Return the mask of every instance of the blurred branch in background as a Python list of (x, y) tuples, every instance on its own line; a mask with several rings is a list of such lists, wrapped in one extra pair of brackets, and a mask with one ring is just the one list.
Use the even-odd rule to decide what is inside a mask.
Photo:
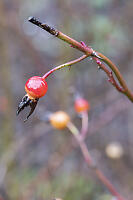
[[(37, 187), (42, 183), (48, 179), (49, 180), (51, 179), (56, 171), (64, 161), (67, 156), (76, 148), (78, 147), (78, 145), (74, 143), (73, 139), (70, 139), (66, 141), (66, 144), (63, 144), (55, 153), (50, 156), (47, 166), (45, 166), (40, 169), (35, 177), (27, 187), (27, 192), (23, 191), (22, 192), (22, 199), (27, 199), (25, 200), (31, 199), (35, 192)], [(121, 99), (119, 100), (117, 100), (114, 104), (109, 106), (105, 111), (98, 116), (97, 117), (96, 121), (94, 121), (94, 119), (91, 121), (89, 121), (88, 133), (88, 137), (91, 134), (95, 133), (105, 126), (106, 126), (114, 119), (115, 119), (120, 112), (124, 112), (128, 107), (129, 105), (130, 104), (125, 101)]]
[[(34, 181), (33, 180), (29, 187), (27, 188), (32, 188), (32, 192), (35, 190), (36, 186), (45, 180), (50, 178), (50, 177), (62, 163), (64, 161), (65, 157), (69, 155), (76, 146), (75, 145), (72, 140), (66, 142), (66, 146), (64, 143), (61, 148), (50, 157), (49, 159), (48, 166), (43, 168), (38, 172)], [(27, 148), (28, 145), (32, 144), (34, 140), (36, 140), (42, 136), (43, 132), (39, 134), (38, 132), (34, 132), (34, 134), (32, 133), (31, 135), (25, 136), (12, 144), (10, 146), (3, 155), (0, 162), (0, 185), (2, 185), (6, 176), (6, 173), (8, 176), (8, 166), (12, 163), (15, 158), (16, 160), (16, 155), (24, 149)], [(103, 126), (107, 126), (107, 124), (111, 122), (114, 118), (116, 118), (118, 114), (128, 108), (129, 104), (124, 101), (121, 99), (117, 101), (116, 100), (115, 104), (111, 105), (102, 113), (98, 116), (97, 117), (96, 121), (93, 120), (89, 122), (89, 134), (91, 134), (96, 132), (102, 128)], [(47, 129), (45, 126), (45, 134), (51, 130), (51, 127), (47, 126)]]

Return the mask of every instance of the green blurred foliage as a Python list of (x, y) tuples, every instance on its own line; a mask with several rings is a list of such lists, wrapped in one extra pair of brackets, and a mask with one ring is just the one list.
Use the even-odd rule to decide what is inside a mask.
[[(76, 199), (78, 200), (82, 199), (85, 200), (89, 198), (93, 200), (97, 199), (101, 194), (100, 195), (101, 192), (98, 187), (94, 184), (94, 181), (89, 178), (84, 177), (84, 176), (73, 173), (68, 175), (64, 174), (54, 178), (53, 180), (49, 180), (40, 184), (37, 185), (36, 190), (35, 192), (34, 190), (32, 195), (38, 199), (41, 197), (43, 199), (48, 199), (55, 198), (59, 197), (65, 200), (69, 200), (68, 199), (72, 200)], [(15, 177), (16, 177), (12, 182), (12, 184), (8, 189), (11, 195), (11, 198), (14, 199), (19, 198), (19, 194), (21, 193), (21, 190), (26, 191), (26, 189), (25, 185), (27, 185), (28, 184), (31, 179), (32, 181), (35, 172), (28, 171), (23, 173), (23, 176), (21, 175), (16, 174)], [(22, 180), (21, 185), (22, 183), (23, 187), (22, 190), (19, 185), (20, 180)]]

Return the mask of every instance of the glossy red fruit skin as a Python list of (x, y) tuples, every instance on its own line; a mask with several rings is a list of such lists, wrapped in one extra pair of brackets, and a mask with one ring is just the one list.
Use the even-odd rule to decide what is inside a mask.
[(33, 76), (35, 77), (31, 77), (30, 80), (29, 78), (25, 85), (25, 89), (29, 97), (29, 98), (34, 99), (43, 97), (46, 93), (48, 89), (48, 87), (47, 83), (44, 78), (37, 76)]
[(90, 109), (90, 105), (87, 100), (86, 100), (82, 98), (77, 98), (79, 99), (76, 99), (74, 106), (76, 112), (80, 113), (83, 112), (91, 110)]

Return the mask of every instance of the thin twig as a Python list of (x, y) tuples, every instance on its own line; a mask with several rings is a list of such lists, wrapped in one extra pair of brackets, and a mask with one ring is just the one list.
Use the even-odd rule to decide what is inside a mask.
[(85, 111), (81, 113), (82, 122), (82, 126), (81, 131), (80, 133), (83, 140), (85, 139), (88, 131), (88, 124), (89, 126), (88, 121), (89, 123), (88, 118), (88, 113), (89, 112)]
[[(109, 59), (101, 53), (94, 51), (92, 48), (85, 45), (75, 40), (61, 32), (56, 30), (48, 25), (46, 24), (41, 23), (40, 21), (33, 17), (30, 17), (29, 20), (32, 23), (38, 26), (44, 30), (48, 32), (58, 38), (64, 41), (69, 44), (73, 47), (84, 53), (89, 56), (95, 57), (101, 59), (101, 61), (105, 62), (114, 73), (120, 84), (123, 89), (121, 90), (125, 91), (122, 93), (125, 94), (132, 103), (133, 101), (133, 94), (129, 89), (122, 75), (114, 63)], [(117, 89), (118, 91), (118, 88)]]
[(66, 63), (58, 66), (52, 69), (46, 73), (43, 77), (45, 79), (52, 73), (56, 71), (65, 67), (72, 66), (72, 65), (77, 63), (88, 57), (88, 55), (84, 55), (80, 57), (79, 58), (72, 61)]
[(92, 168), (93, 172), (97, 175), (98, 179), (106, 186), (111, 193), (111, 194), (117, 198), (117, 200), (124, 200), (124, 198), (117, 192), (115, 188), (110, 182), (104, 175), (95, 163), (94, 163), (92, 158), (89, 152), (85, 143), (82, 139), (80, 134), (78, 130), (72, 122), (69, 122), (67, 126), (68, 128), (74, 136), (76, 139), (80, 147), (85, 160), (88, 166), (88, 167)]
[(107, 75), (109, 79), (108, 80), (119, 92), (124, 93), (125, 93), (124, 87), (123, 89), (116, 81), (113, 75), (113, 72), (107, 69), (107, 68), (98, 58), (94, 57), (93, 56), (93, 60), (95, 60), (98, 65), (98, 68), (103, 70)]

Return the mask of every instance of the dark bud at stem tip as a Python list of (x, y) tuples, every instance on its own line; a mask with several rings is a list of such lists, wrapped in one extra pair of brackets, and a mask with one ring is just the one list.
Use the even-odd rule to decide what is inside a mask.
[(46, 24), (41, 23), (41, 22), (34, 17), (30, 17), (29, 16), (28, 21), (38, 26), (51, 34), (57, 37), (59, 33), (58, 31)]
[(28, 18), (28, 21), (38, 26), (41, 26), (43, 24), (41, 22), (36, 19), (36, 18), (31, 16), (31, 17)]
[(34, 18), (35, 17), (31, 16), (28, 18), (28, 21), (32, 21)]

